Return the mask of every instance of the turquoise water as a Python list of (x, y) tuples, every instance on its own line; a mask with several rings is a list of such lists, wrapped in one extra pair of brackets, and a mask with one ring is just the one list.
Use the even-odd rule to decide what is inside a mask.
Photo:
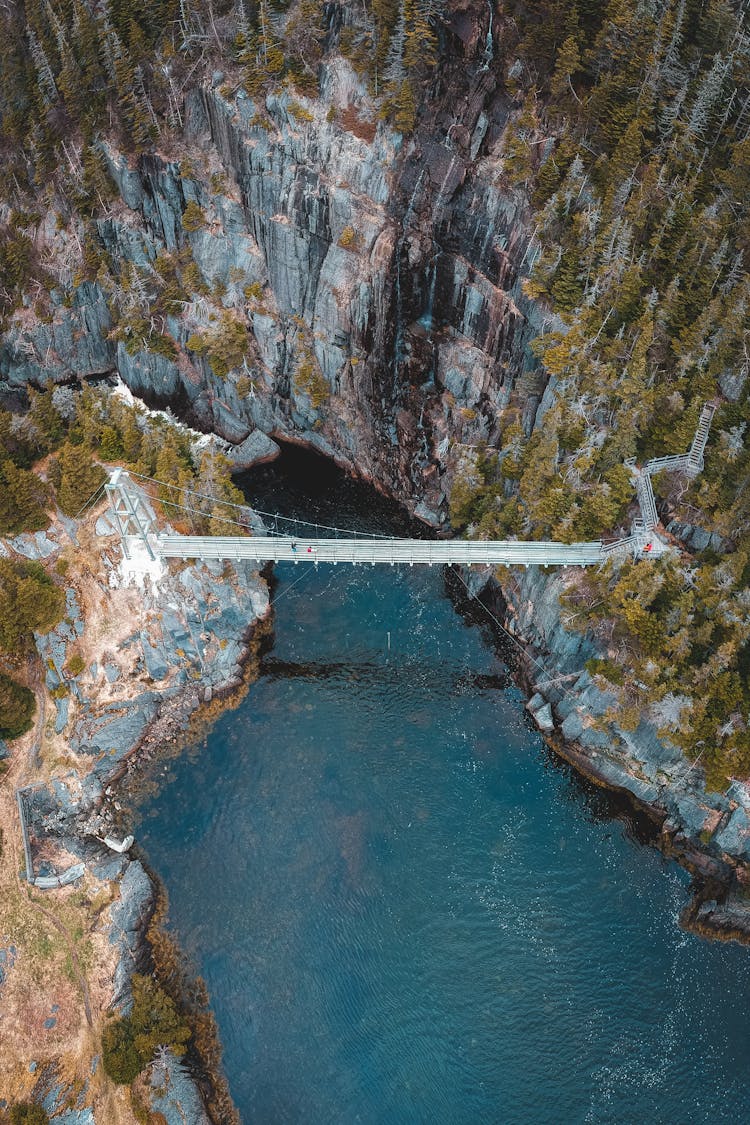
[(739, 946), (708, 943), (679, 930), (676, 918), (686, 899), (686, 875), (638, 840), (627, 820), (614, 818), (611, 804), (556, 763), (525, 719), (521, 699), (487, 630), (457, 614), (438, 569), (277, 566), (275, 637), (261, 675), (238, 710), (221, 717), (204, 745), (170, 765), (159, 795), (143, 804), (139, 837), (170, 892), (172, 925), (212, 994), (231, 1090), (246, 1125), (304, 1125), (604, 1122), (745, 1122), (750, 1116), (750, 954)]

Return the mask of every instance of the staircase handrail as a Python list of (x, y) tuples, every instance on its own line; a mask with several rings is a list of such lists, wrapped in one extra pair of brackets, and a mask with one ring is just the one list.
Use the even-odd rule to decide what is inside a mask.
[(643, 466), (642, 472), (651, 475), (655, 474), (668, 468), (680, 468), (688, 466), (690, 454), (682, 454), (680, 455), (667, 455), (662, 457), (651, 459)]

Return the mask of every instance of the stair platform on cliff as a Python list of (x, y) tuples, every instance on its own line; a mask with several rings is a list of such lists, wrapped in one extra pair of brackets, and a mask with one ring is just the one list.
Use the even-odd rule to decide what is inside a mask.
[(697, 475), (705, 467), (703, 458), (710, 430), (710, 426), (716, 409), (716, 404), (712, 402), (706, 402), (703, 406), (691, 447), (687, 454), (677, 455), (670, 455), (652, 459), (646, 462), (641, 469), (641, 473), (651, 476), (663, 471), (682, 471), (690, 475)]
[(644, 525), (647, 531), (651, 531), (658, 524), (659, 520), (650, 474), (645, 471), (636, 471), (634, 477), (637, 497)]

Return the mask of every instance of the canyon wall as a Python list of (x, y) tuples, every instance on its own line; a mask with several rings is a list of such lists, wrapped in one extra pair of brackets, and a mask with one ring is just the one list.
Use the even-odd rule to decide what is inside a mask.
[[(184, 135), (175, 152), (129, 160), (110, 146), (105, 154), (120, 197), (96, 223), (97, 238), (117, 276), (131, 262), (148, 298), (150, 271), (160, 254), (180, 255), (196, 264), (201, 285), (159, 328), (177, 346), (173, 355), (112, 338), (118, 321), (117, 284), (101, 276), (75, 284), (68, 263), (75, 254), (76, 230), (49, 215), (39, 234), (40, 250), (61, 278), (48, 315), (40, 318), (31, 307), (21, 309), (0, 345), (0, 395), (10, 402), (28, 384), (38, 386), (118, 373), (133, 393), (154, 404), (168, 404), (189, 421), (238, 445), (255, 432), (310, 445), (403, 502), (414, 514), (437, 528), (446, 522), (450, 490), (457, 475), (471, 482), (479, 452), (499, 445), (501, 424), (519, 419), (527, 434), (542, 424), (555, 387), (538, 369), (528, 346), (537, 334), (558, 325), (549, 311), (525, 298), (520, 285), (536, 252), (529, 206), (522, 189), (511, 187), (503, 164), (503, 135), (512, 106), (489, 63), (494, 49), (487, 7), (470, 5), (452, 15), (448, 57), (421, 109), (413, 137), (404, 139), (377, 120), (371, 100), (347, 61), (335, 56), (323, 65), (319, 99), (293, 98), (285, 91), (258, 102), (227, 89), (221, 72), (186, 96)], [(562, 578), (529, 570), (505, 588), (515, 627), (563, 681), (540, 692), (534, 710), (541, 726), (583, 749), (579, 769), (659, 810), (666, 836), (693, 857), (696, 845), (713, 854), (702, 873), (728, 878), (727, 857), (742, 864), (750, 855), (750, 798), (740, 785), (725, 795), (706, 794), (702, 776), (645, 721), (632, 733), (599, 722), (609, 703), (582, 665), (594, 653), (588, 641), (563, 629), (558, 599)], [(240, 321), (246, 330), (245, 362), (221, 375), (190, 342), (216, 331), (224, 313)], [(198, 221), (183, 222), (191, 204)]]
[[(188, 94), (179, 160), (150, 155), (134, 163), (109, 148), (106, 155), (120, 198), (96, 225), (97, 237), (118, 272), (129, 261), (146, 280), (157, 255), (188, 249), (210, 293), (192, 296), (181, 315), (168, 317), (165, 331), (179, 347), (176, 358), (113, 340), (112, 292), (97, 279), (54, 291), (50, 315), (41, 320), (24, 308), (0, 346), (0, 390), (118, 373), (134, 393), (154, 402), (170, 403), (203, 428), (238, 443), (255, 429), (310, 444), (398, 497), (433, 525), (444, 521), (452, 473), (462, 463), (461, 450), (497, 443), (500, 415), (512, 402), (531, 430), (543, 387), (527, 349), (545, 315), (522, 296), (519, 282), (529, 258), (531, 233), (526, 200), (504, 180), (501, 139), (510, 104), (486, 65), (487, 11), (454, 17), (452, 64), (441, 73), (412, 138), (405, 140), (374, 120), (373, 105), (347, 62), (337, 57), (324, 66), (320, 99), (295, 101), (285, 92), (256, 104), (241, 91), (229, 99), (221, 76)], [(206, 359), (185, 347), (192, 334), (208, 330), (223, 309), (232, 309), (247, 325), (245, 365), (219, 378)], [(39, 237), (48, 260), (62, 262), (74, 254), (76, 234), (49, 217)], [(197, 229), (185, 230), (182, 215), (192, 200), (206, 219)]]

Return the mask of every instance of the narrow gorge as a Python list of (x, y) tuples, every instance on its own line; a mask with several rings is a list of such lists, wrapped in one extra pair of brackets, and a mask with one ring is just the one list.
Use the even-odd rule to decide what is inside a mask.
[[(1, 667), (44, 700), (28, 767), (7, 738), (14, 783), (35, 784), (34, 756), (54, 714), (52, 785), (63, 811), (30, 798), (29, 817), (70, 842), (76, 817), (86, 840), (120, 825), (114, 783), (134, 749), (158, 761), (161, 741), (184, 740), (188, 714), (219, 712), (217, 697), (237, 689), (273, 621), (269, 574), (207, 565), (115, 577), (117, 544), (101, 507), (86, 525), (84, 505), (62, 503), (66, 451), (82, 448), (95, 467), (122, 464), (151, 478), (160, 520), (180, 522), (172, 488), (208, 489), (215, 503), (197, 514), (212, 535), (240, 496), (230, 479), (295, 445), (316, 453), (397, 503), (432, 536), (573, 540), (626, 537), (639, 514), (628, 465), (689, 448), (704, 403), (717, 407), (701, 479), (667, 471), (654, 477), (664, 558), (649, 564), (624, 556), (596, 569), (476, 568), (459, 571), (460, 588), (511, 635), (528, 713), (557, 755), (649, 819), (650, 839), (694, 876), (680, 911), (682, 924), (700, 934), (746, 940), (750, 931), (750, 642), (748, 530), (748, 236), (750, 34), (742, 5), (683, 0), (634, 5), (456, 0), (441, 4), (258, 3), (156, 5), (74, 3), (13, 5), (7, 16), (9, 80), (3, 107), (3, 199), (0, 203), (0, 469), (10, 509), (28, 504), (18, 474), (37, 472), (47, 491), (33, 502), (55, 513), (52, 531), (8, 517), (0, 553), (14, 565), (42, 560), (67, 599), (64, 623), (36, 629), (40, 668), (24, 674), (11, 657)], [(117, 878), (140, 884), (124, 914), (121, 966), (141, 947), (154, 905), (144, 869), (118, 860)], [(97, 585), (113, 587), (130, 626), (142, 611), (145, 625), (117, 641), (129, 652), (115, 666), (96, 616), (106, 613)], [(96, 762), (75, 801), (60, 792), (64, 744)], [(102, 676), (94, 715), (70, 662), (76, 644)], [(74, 62), (93, 100), (74, 94)], [(108, 706), (123, 728), (96, 727)], [(184, 1074), (186, 1102), (198, 1097)]]

